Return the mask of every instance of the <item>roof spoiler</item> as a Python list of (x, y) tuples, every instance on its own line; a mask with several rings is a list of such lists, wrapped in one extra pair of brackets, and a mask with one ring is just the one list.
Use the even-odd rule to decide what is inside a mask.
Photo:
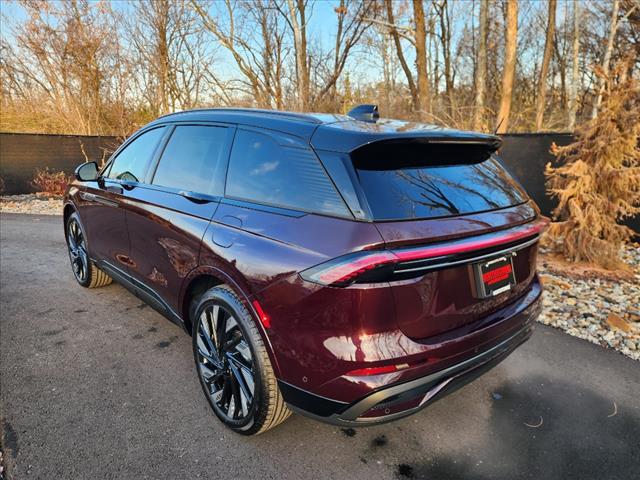
[(400, 137), (379, 140), (363, 145), (351, 152), (352, 157), (358, 168), (369, 169), (390, 169), (406, 167), (437, 166), (471, 164), (477, 164), (489, 159), (494, 152), (501, 146), (501, 140), (497, 137), (473, 138), (460, 138), (442, 137), (438, 138), (412, 137)]
[(347, 115), (352, 118), (356, 120), (374, 123), (379, 119), (379, 115), (378, 106), (373, 104), (363, 104), (355, 107), (350, 110)]

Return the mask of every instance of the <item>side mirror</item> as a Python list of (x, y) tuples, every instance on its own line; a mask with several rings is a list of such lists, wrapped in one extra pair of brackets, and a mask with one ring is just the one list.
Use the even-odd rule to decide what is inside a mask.
[(96, 162), (89, 162), (81, 164), (77, 167), (74, 173), (75, 178), (80, 181), (84, 182), (89, 181), (94, 181), (98, 180), (98, 167)]

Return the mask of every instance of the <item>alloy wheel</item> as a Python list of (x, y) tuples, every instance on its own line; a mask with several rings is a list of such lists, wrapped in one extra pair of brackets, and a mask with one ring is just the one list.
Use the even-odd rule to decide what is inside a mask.
[(78, 222), (75, 218), (72, 218), (68, 224), (67, 233), (67, 237), (68, 249), (73, 272), (77, 280), (82, 283), (87, 281), (89, 270), (85, 239), (81, 228)]
[(218, 413), (230, 421), (241, 422), (249, 417), (253, 407), (255, 386), (254, 365), (250, 347), (244, 337), (241, 329), (231, 312), (221, 305), (212, 304), (205, 307), (200, 315), (197, 336), (197, 357), (198, 371), (214, 406)]

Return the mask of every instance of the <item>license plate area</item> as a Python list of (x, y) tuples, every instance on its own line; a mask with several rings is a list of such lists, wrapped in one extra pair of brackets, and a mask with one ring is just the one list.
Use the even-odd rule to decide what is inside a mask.
[(473, 264), (476, 290), (476, 296), (480, 298), (492, 297), (511, 290), (516, 283), (513, 266), (513, 257), (516, 253), (511, 253)]

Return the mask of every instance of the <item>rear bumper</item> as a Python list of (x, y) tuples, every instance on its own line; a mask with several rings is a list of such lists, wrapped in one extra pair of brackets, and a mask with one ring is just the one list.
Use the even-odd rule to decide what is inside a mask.
[(491, 347), (444, 369), (404, 383), (394, 384), (378, 389), (351, 403), (337, 401), (314, 394), (279, 380), (280, 388), (286, 402), (293, 411), (320, 421), (340, 426), (366, 426), (384, 423), (408, 416), (421, 410), (430, 404), (472, 381), (498, 364), (531, 336), (533, 328), (533, 321), (539, 312), (539, 297), (518, 315), (524, 317), (520, 327)]

